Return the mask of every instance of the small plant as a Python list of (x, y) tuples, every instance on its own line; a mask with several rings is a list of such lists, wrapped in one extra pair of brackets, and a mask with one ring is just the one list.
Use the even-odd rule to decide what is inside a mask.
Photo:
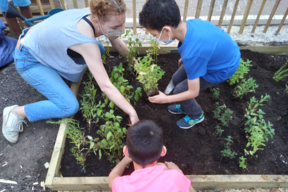
[(259, 146), (265, 146), (265, 144), (264, 143), (268, 141), (268, 137), (269, 135), (272, 139), (275, 132), (275, 130), (271, 127), (274, 125), (269, 122), (268, 120), (267, 124), (263, 118), (264, 112), (260, 109), (256, 112), (257, 107), (262, 105), (263, 102), (269, 100), (270, 96), (266, 94), (263, 98), (263, 94), (259, 102), (255, 97), (250, 98), (250, 101), (248, 105), (248, 109), (246, 109), (246, 114), (243, 116), (248, 119), (245, 123), (245, 129), (244, 127), (245, 133), (249, 134), (248, 138), (248, 142), (244, 151), (246, 155), (253, 155), (259, 150), (264, 150)]
[(231, 152), (230, 145), (233, 143), (232, 138), (233, 137), (229, 136), (223, 140), (226, 140), (227, 142), (225, 146), (225, 149), (221, 151), (221, 155), (224, 157), (227, 157), (231, 159), (236, 158), (234, 157), (238, 154), (236, 152), (232, 151)]
[(239, 156), (239, 167), (243, 169), (244, 169), (248, 166), (245, 164), (246, 159), (246, 157), (245, 159), (242, 155), (240, 158)]
[(216, 127), (216, 132), (212, 135), (216, 135), (221, 136), (224, 130), (218, 125)]
[(146, 52), (147, 52), (147, 55), (152, 57), (154, 61), (155, 64), (157, 64), (157, 61), (158, 51), (160, 48), (160, 46), (154, 38), (150, 37), (149, 39), (151, 46)]
[(158, 65), (154, 64), (151, 65), (152, 60), (150, 57), (146, 56), (142, 57), (144, 58), (138, 58), (139, 65), (135, 65), (135, 69), (137, 70), (138, 74), (138, 75), (137, 79), (142, 83), (144, 90), (148, 96), (158, 95), (158, 81), (161, 79), (165, 72), (161, 69)]
[(286, 61), (286, 62), (283, 66), (282, 65), (280, 69), (276, 71), (273, 77), (273, 79), (277, 82), (278, 82), (282, 79), (288, 76), (288, 69), (283, 70), (287, 65), (288, 61)]
[(238, 98), (242, 99), (242, 97), (246, 94), (250, 92), (255, 92), (255, 89), (258, 88), (258, 84), (256, 84), (254, 79), (251, 76), (248, 80), (244, 79), (242, 79), (241, 83), (238, 84), (235, 88), (233, 92), (233, 94), (234, 98)]
[(106, 42), (105, 42), (107, 46), (105, 47), (105, 51), (101, 58), (102, 58), (103, 65), (104, 64), (106, 64), (106, 58), (110, 56), (109, 46), (109, 42), (107, 38), (106, 37)]
[(133, 72), (133, 68), (136, 56), (139, 55), (138, 47), (142, 47), (142, 45), (139, 39), (140, 38), (135, 38), (135, 41), (133, 38), (133, 33), (129, 33), (132, 31), (130, 30), (126, 30), (124, 37), (128, 37), (128, 43), (127, 60), (128, 64), (127, 65), (127, 71)]
[(214, 116), (213, 117), (217, 119), (220, 118), (220, 114), (222, 110), (226, 108), (226, 105), (224, 104), (220, 106), (219, 103), (220, 102), (217, 102), (215, 103), (216, 107), (214, 111), (213, 109)]
[(113, 84), (120, 92), (125, 98), (129, 103), (133, 97), (135, 101), (135, 103), (139, 100), (139, 96), (142, 96), (142, 91), (141, 87), (138, 87), (133, 93), (133, 86), (129, 84), (128, 80), (126, 80), (123, 76), (123, 72), (126, 70), (122, 67), (122, 63), (121, 63), (117, 66), (113, 67), (113, 69), (111, 75), (110, 80)]
[(81, 111), (83, 116), (87, 123), (89, 128), (89, 133), (90, 135), (92, 119), (95, 118), (96, 114), (95, 101), (97, 89), (94, 87), (96, 86), (94, 80), (93, 81), (93, 76), (89, 71), (88, 76), (89, 80), (84, 82), (83, 81), (84, 87), (84, 89), (81, 95), (79, 96), (83, 99), (82, 100), (80, 103), (80, 111)]
[(213, 88), (211, 87), (208, 89), (212, 92), (213, 96), (213, 98), (212, 96), (213, 100), (218, 100), (220, 96), (220, 91), (219, 90), (221, 89), (217, 88)]
[(122, 118), (121, 116), (115, 116), (114, 114), (114, 110), (110, 110), (110, 111), (105, 113), (104, 119), (107, 120), (105, 124), (100, 126), (100, 128), (97, 132), (97, 134), (103, 138), (100, 142), (95, 148), (95, 149), (99, 150), (99, 157), (100, 159), (102, 155), (101, 151), (105, 151), (104, 152), (108, 158), (109, 161), (113, 163), (118, 162), (121, 160), (123, 155), (122, 152), (124, 144), (123, 143), (123, 139), (125, 138), (126, 132), (126, 128), (121, 128), (120, 125)]
[(240, 62), (240, 64), (237, 70), (227, 81), (229, 84), (229, 85), (233, 85), (237, 83), (242, 79), (243, 79), (245, 74), (249, 72), (249, 67), (253, 65), (249, 64), (252, 62), (249, 60), (248, 59), (245, 63), (245, 61), (241, 59)]

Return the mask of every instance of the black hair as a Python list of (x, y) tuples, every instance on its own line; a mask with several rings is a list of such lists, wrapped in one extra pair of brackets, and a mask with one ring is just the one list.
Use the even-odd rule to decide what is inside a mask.
[(150, 0), (144, 4), (142, 11), (139, 14), (139, 19), (140, 25), (144, 27), (149, 29), (161, 31), (162, 29), (165, 25), (169, 25), (175, 28), (177, 28), (181, 20), (181, 17), (179, 8), (175, 0)]
[(148, 120), (142, 120), (130, 127), (127, 132), (126, 143), (128, 150), (128, 152), (133, 161), (140, 165), (144, 168), (147, 165), (153, 162), (158, 160), (161, 154), (163, 146), (163, 132), (161, 128), (152, 121)]

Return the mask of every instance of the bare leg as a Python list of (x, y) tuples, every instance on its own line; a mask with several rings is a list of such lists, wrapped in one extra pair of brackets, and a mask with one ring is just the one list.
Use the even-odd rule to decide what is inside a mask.
[[(17, 40), (22, 31), (21, 30), (16, 19), (17, 18), (6, 18), (7, 24), (8, 22), (9, 27), (11, 27), (11, 29), (15, 32)], [(5, 16), (5, 13), (2, 14)]]
[(26, 116), (24, 108), (26, 106), (21, 106), (13, 108), (12, 113), (15, 115), (22, 116), (20, 117), (26, 118)]
[(25, 16), (28, 20), (28, 18), (32, 18), (32, 13), (29, 6), (25, 7), (19, 7), (22, 15), (24, 15), (24, 18)]

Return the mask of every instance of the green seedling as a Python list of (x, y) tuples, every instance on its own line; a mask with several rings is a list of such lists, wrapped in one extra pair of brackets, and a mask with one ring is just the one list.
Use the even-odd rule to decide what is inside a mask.
[(88, 73), (88, 76), (89, 80), (84, 82), (83, 81), (84, 87), (84, 89), (81, 95), (80, 96), (82, 99), (80, 103), (80, 111), (81, 111), (83, 116), (87, 123), (89, 128), (89, 135), (91, 130), (92, 119), (96, 117), (96, 108), (95, 102), (97, 89), (96, 88), (95, 89), (96, 85), (93, 79), (93, 75), (90, 73)]
[(255, 94), (255, 89), (258, 88), (258, 84), (256, 84), (254, 79), (251, 76), (248, 80), (244, 79), (242, 79), (241, 83), (238, 84), (235, 88), (233, 92), (233, 94), (234, 98), (238, 98), (242, 99), (242, 97), (246, 94), (250, 92), (254, 92)]
[(133, 32), (132, 34), (131, 30), (126, 30), (126, 32), (124, 36), (126, 38), (128, 38), (128, 43), (127, 60), (128, 64), (127, 65), (127, 72), (133, 72), (133, 68), (136, 56), (139, 55), (139, 54), (138, 48), (143, 46), (142, 45), (139, 39), (140, 38), (133, 38)]
[(248, 107), (246, 110), (246, 114), (243, 116), (248, 120), (246, 121), (245, 122), (245, 126), (244, 130), (248, 135), (248, 142), (244, 151), (246, 155), (253, 155), (259, 150), (263, 150), (260, 146), (265, 146), (265, 142), (269, 141), (267, 140), (269, 135), (272, 139), (275, 132), (275, 130), (271, 127), (274, 125), (269, 122), (269, 121), (266, 123), (263, 116), (265, 113), (260, 109), (257, 110), (258, 106), (262, 106), (264, 101), (266, 101), (271, 98), (270, 97), (267, 93), (264, 97), (262, 94), (260, 101), (259, 101), (254, 97), (250, 98), (250, 102), (248, 103)]
[(232, 120), (233, 116), (232, 118), (233, 111), (228, 108), (226, 109), (222, 115), (221, 116), (221, 112), (226, 108), (226, 106), (224, 103), (221, 107), (218, 102), (215, 103), (216, 107), (214, 111), (213, 110), (214, 116), (212, 116), (216, 119), (220, 120), (222, 125), (223, 126), (224, 126), (228, 127), (229, 121)]
[(278, 82), (282, 79), (288, 76), (288, 69), (284, 69), (287, 65), (288, 61), (286, 61), (286, 62), (283, 66), (282, 65), (280, 69), (276, 71), (273, 77), (273, 79), (277, 82)]
[(246, 169), (247, 166), (245, 162), (246, 161), (246, 157), (245, 159), (242, 155), (240, 158), (239, 156), (239, 167), (243, 169)]
[(216, 135), (221, 136), (224, 130), (218, 125), (216, 127), (216, 132), (212, 135)]
[(213, 98), (212, 96), (213, 100), (218, 100), (220, 96), (220, 91), (219, 90), (221, 89), (217, 88), (213, 88), (211, 87), (208, 89), (212, 92), (213, 96)]
[(142, 57), (144, 58), (138, 58), (139, 65), (135, 65), (136, 72), (137, 70), (138, 75), (137, 79), (142, 83), (144, 90), (148, 96), (152, 96), (158, 94), (158, 81), (161, 79), (165, 72), (161, 69), (158, 65), (154, 64), (151, 65), (152, 60), (150, 57), (146, 56)]
[(150, 37), (149, 39), (151, 46), (152, 47), (148, 47), (150, 48), (146, 51), (148, 56), (153, 58), (155, 64), (157, 64), (157, 61), (158, 51), (160, 48), (160, 46), (155, 39), (155, 38)]
[(229, 84), (229, 85), (233, 85), (237, 83), (242, 79), (245, 77), (243, 76), (249, 72), (249, 67), (253, 65), (249, 64), (252, 62), (249, 60), (248, 59), (245, 63), (245, 61), (241, 59), (240, 62), (240, 64), (237, 70), (227, 81)]
[(102, 62), (105, 64), (106, 64), (106, 60), (110, 55), (109, 45), (109, 41), (107, 37), (106, 40), (105, 44), (106, 43), (105, 51), (101, 58), (102, 58)]
[(224, 157), (227, 157), (231, 159), (236, 158), (234, 157), (238, 154), (236, 152), (232, 151), (231, 152), (230, 146), (233, 142), (232, 138), (233, 137), (229, 136), (223, 140), (226, 140), (227, 142), (225, 146), (225, 149), (221, 151), (221, 155)]
[(213, 109), (214, 116), (213, 117), (217, 119), (220, 118), (220, 114), (222, 110), (226, 108), (226, 105), (224, 104), (220, 106), (219, 103), (220, 102), (217, 102), (215, 103), (216, 107), (214, 111)]

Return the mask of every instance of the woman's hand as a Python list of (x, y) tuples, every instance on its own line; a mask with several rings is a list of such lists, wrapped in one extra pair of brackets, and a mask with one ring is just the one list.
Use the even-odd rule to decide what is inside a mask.
[(151, 103), (157, 103), (161, 104), (168, 103), (168, 96), (163, 93), (164, 92), (159, 91), (159, 95), (157, 95), (152, 97), (148, 97), (148, 98)]
[(138, 115), (137, 114), (135, 110), (133, 113), (129, 115), (130, 120), (129, 124), (126, 125), (131, 126), (133, 125), (139, 121)]

